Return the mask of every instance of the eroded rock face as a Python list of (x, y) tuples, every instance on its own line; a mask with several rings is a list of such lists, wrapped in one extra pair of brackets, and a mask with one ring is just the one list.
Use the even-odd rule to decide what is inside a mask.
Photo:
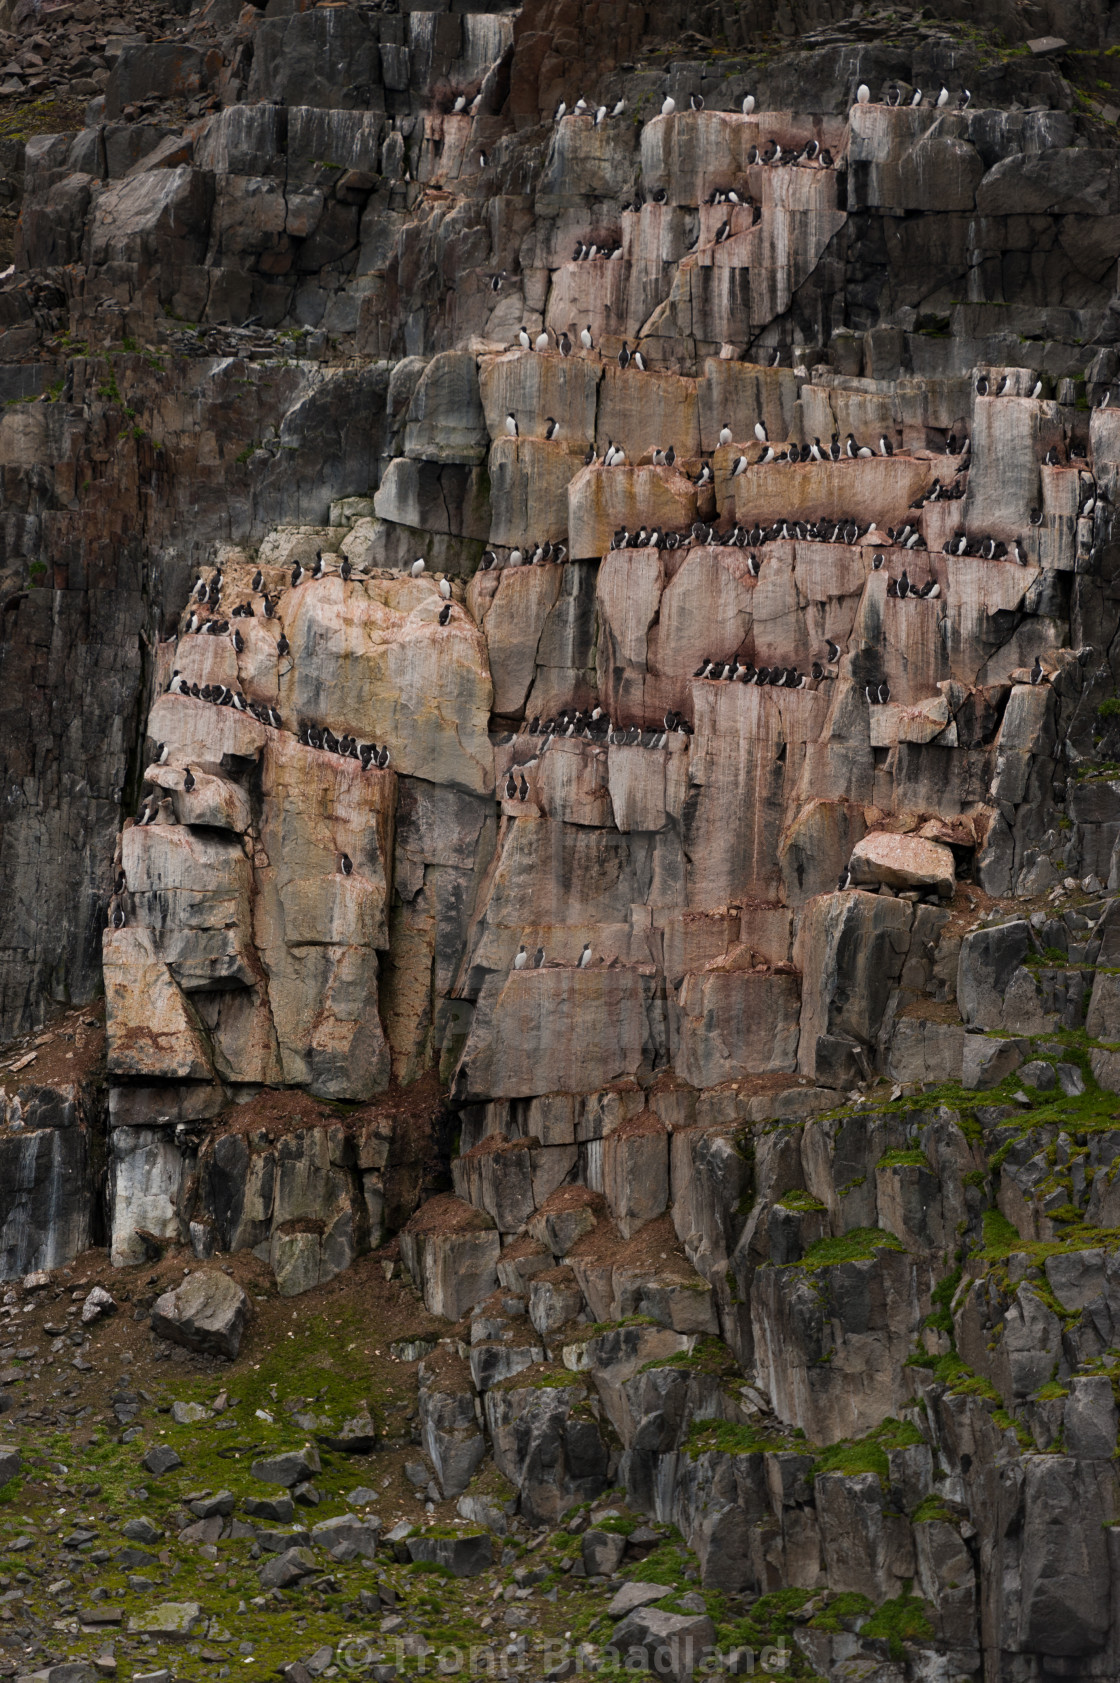
[[(923, 21), (880, 41), (875, 21), (769, 55), (747, 78), (726, 54), (653, 63), (698, 20), (608, 6), (574, 16), (211, 5), (186, 20), (182, 39), (125, 43), (82, 132), (26, 143), (15, 275), (0, 284), (1, 387), (0, 436), (5, 505), (0, 580), (6, 887), (0, 911), (0, 1019), (14, 1032), (105, 984), (107, 1101), (4, 1071), (0, 1159), (0, 1275), (60, 1264), (102, 1236), (120, 1268), (186, 1244), (198, 1260), (251, 1248), (288, 1297), (327, 1283), (391, 1235), (426, 1304), (456, 1329), (421, 1370), (420, 1431), (443, 1497), (462, 1497), (490, 1452), (532, 1525), (552, 1526), (617, 1483), (637, 1510), (681, 1528), (708, 1586), (754, 1598), (784, 1588), (926, 1602), (932, 1635), (906, 1649), (914, 1678), (1108, 1676), (1118, 1667), (1111, 1546), (1117, 1416), (1108, 1383), (1120, 1322), (1111, 1246), (1061, 1234), (1120, 1225), (1113, 1130), (1030, 1122), (1046, 1095), (1120, 1086), (1120, 806), (1109, 739), (1117, 622), (1112, 523), (1120, 458), (1113, 300), (1120, 206), (1115, 160), (1047, 51), (1007, 52), (1044, 25), (1002, 7), (998, 53)], [(232, 1353), (244, 1308), (210, 1267), (157, 1308), (157, 1322), (196, 1347)], [(705, 1614), (627, 1606), (619, 1638), (682, 1679), (713, 1636)], [(806, 1618), (795, 1639), (816, 1674), (894, 1676), (882, 1646)], [(393, 1104), (422, 1079), (450, 1095), (448, 1122), (426, 1158)], [(584, 1540), (587, 1571), (623, 1569), (630, 1544), (596, 1527)], [(410, 1549), (467, 1573), (491, 1560), (474, 1538)], [(1057, 8), (1044, 23), (1085, 50), (1109, 37), (1094, 5), (1068, 25)], [(294, 1544), (262, 1569), (263, 1586), (289, 1587), (319, 1568)], [(605, 112), (551, 116), (577, 70)], [(728, 54), (754, 48), (751, 19), (722, 19)], [(1002, 1252), (994, 1214), (1049, 1254)], [(972, 103), (927, 97), (968, 78)]]

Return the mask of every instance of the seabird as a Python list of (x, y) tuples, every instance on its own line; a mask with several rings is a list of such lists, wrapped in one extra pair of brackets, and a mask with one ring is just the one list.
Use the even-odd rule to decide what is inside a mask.
[(251, 588), (256, 594), (261, 591), (263, 584), (263, 576), (262, 571), (258, 568), (254, 574), (251, 584)]
[(410, 569), (410, 575), (414, 578), (419, 577), (425, 570), (425, 562), (423, 558), (417, 558), (412, 565)]
[(497, 558), (494, 550), (486, 550), (483, 555), (480, 562), (480, 570), (491, 570), (496, 564)]
[(1045, 465), (1060, 465), (1059, 454), (1056, 445), (1051, 445), (1046, 453), (1044, 460)]
[(866, 83), (861, 83), (856, 90), (856, 99), (859, 104), (866, 105), (870, 99), (870, 89)]
[(449, 581), (445, 577), (439, 581), (438, 587), (440, 596), (445, 601), (450, 600), (452, 593)]
[(239, 630), (235, 628), (232, 633), (232, 641), (235, 652), (239, 653), (243, 652), (245, 645), (244, 640)]
[(290, 582), (292, 588), (296, 588), (302, 581), (306, 575), (305, 570), (300, 562), (297, 561), (292, 570)]
[(545, 435), (545, 440), (551, 440), (555, 438), (558, 430), (558, 423), (553, 417), (546, 418)]
[(455, 100), (452, 107), (452, 113), (458, 113), (463, 111), (466, 105), (467, 101), (465, 94), (460, 94)]
[(872, 570), (880, 570), (884, 563), (884, 556), (881, 554), (877, 554), (873, 556), (872, 565)]
[(383, 769), (387, 768), (390, 762), (390, 752), (388, 746), (384, 745), (381, 749), (377, 757), (377, 765), (379, 769)]
[(350, 876), (353, 871), (353, 866), (351, 858), (346, 852), (342, 852), (339, 857), (339, 864), (341, 872), (344, 876)]
[(748, 458), (744, 455), (740, 455), (736, 459), (732, 466), (731, 473), (731, 477), (737, 477), (744, 473), (749, 465)]
[(961, 111), (965, 110), (969, 105), (971, 98), (971, 92), (967, 89), (962, 89), (960, 95), (958, 96), (957, 109)]
[(438, 623), (442, 627), (447, 625), (451, 616), (452, 604), (448, 601), (441, 609), (438, 616)]
[(988, 395), (989, 389), (989, 381), (987, 375), (982, 375), (977, 379), (975, 388), (977, 395), (982, 396)]
[(518, 424), (514, 414), (511, 412), (506, 415), (505, 426), (507, 435), (514, 438), (518, 438)]
[(1030, 681), (1032, 685), (1039, 685), (1044, 681), (1045, 675), (1041, 662), (1040, 657), (1036, 655), (1035, 661), (1030, 673)]
[(826, 639), (826, 643), (827, 659), (830, 664), (835, 663), (839, 660), (840, 654), (840, 647), (833, 639)]
[(850, 870), (846, 870), (839, 875), (837, 886), (837, 891), (846, 891), (851, 885), (851, 877)]
[(266, 591), (263, 595), (263, 602), (264, 614), (266, 618), (270, 618), (274, 617), (275, 611), (274, 605)]
[(676, 108), (675, 101), (671, 96), (667, 96), (664, 100), (661, 107), (661, 116), (667, 116), (673, 113)]
[(506, 779), (505, 790), (506, 798), (512, 801), (517, 798), (517, 782), (511, 769)]
[(318, 547), (311, 571), (312, 578), (316, 580), (320, 579), (323, 575), (324, 568), (322, 550)]
[(523, 326), (519, 329), (518, 338), (519, 345), (524, 349), (530, 349), (532, 341), (526, 328)]
[(897, 84), (892, 84), (889, 88), (887, 94), (887, 103), (889, 107), (896, 107), (900, 105), (901, 101), (901, 90)]
[(893, 455), (893, 447), (888, 437), (885, 434), (880, 436), (879, 443), (880, 454), (884, 457)]
[(195, 779), (188, 765), (185, 769), (183, 784), (184, 791), (189, 792), (195, 787)]
[(593, 340), (590, 325), (589, 323), (580, 333), (580, 340), (582, 347), (586, 350), (591, 350), (593, 347)]
[(754, 435), (757, 441), (761, 443), (768, 443), (768, 430), (763, 420), (759, 419), (754, 424)]
[(624, 96), (619, 98), (609, 112), (610, 117), (613, 118), (620, 116), (626, 105), (626, 100)]
[(635, 367), (642, 371), (646, 371), (647, 365), (642, 352), (637, 348), (633, 354), (631, 359)]
[(1038, 399), (1041, 396), (1043, 387), (1043, 382), (1040, 377), (1036, 382), (1030, 394), (1032, 398)]
[(922, 89), (919, 87), (915, 89), (910, 101), (910, 106), (915, 109), (921, 105), (923, 97)]
[(533, 961), (533, 968), (539, 968), (543, 965), (545, 954), (545, 950), (542, 944), (536, 951)]
[(704, 109), (704, 99), (702, 95), (696, 94), (691, 94), (690, 99), (691, 110), (699, 111)]
[(936, 108), (941, 109), (945, 107), (948, 103), (950, 98), (949, 90), (943, 85), (937, 97), (936, 104)]
[(516, 970), (521, 970), (525, 968), (528, 958), (527, 950), (525, 945), (521, 943), (513, 960), (512, 968)]
[[(566, 330), (561, 336), (559, 343), (560, 354), (565, 357), (570, 356), (572, 349), (572, 342)], [(592, 247), (592, 255), (594, 252), (594, 247)]]
[(550, 343), (547, 330), (543, 330), (536, 338), (534, 342), (534, 347), (537, 352), (547, 352), (550, 347)]
[(724, 446), (728, 444), (732, 441), (732, 432), (726, 421), (721, 428), (718, 438), (719, 445)]

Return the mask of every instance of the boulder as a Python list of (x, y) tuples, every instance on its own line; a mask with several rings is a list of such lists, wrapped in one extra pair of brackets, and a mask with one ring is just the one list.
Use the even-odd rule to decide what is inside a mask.
[(315, 1558), (309, 1549), (302, 1547), (288, 1549), (267, 1562), (257, 1573), (262, 1589), (283, 1589), (291, 1587), (317, 1570)]
[(644, 1668), (673, 1683), (688, 1683), (708, 1659), (715, 1640), (715, 1630), (710, 1618), (703, 1614), (679, 1614), (646, 1607), (627, 1614), (616, 1626), (610, 1644), (630, 1669), (639, 1656), (644, 1657)]
[(416, 1535), (407, 1538), (407, 1550), (412, 1561), (431, 1561), (448, 1568), (455, 1578), (477, 1577), (492, 1567), (494, 1559), (492, 1538), (488, 1532), (447, 1537)]
[(238, 1282), (221, 1272), (201, 1271), (190, 1274), (183, 1284), (159, 1297), (152, 1309), (151, 1324), (156, 1335), (187, 1348), (233, 1360), (238, 1355), (244, 1330), (253, 1313), (250, 1299)]
[(290, 1489), (308, 1481), (321, 1470), (320, 1461), (317, 1451), (310, 1446), (298, 1451), (288, 1452), (255, 1462), (251, 1466), (251, 1475), (261, 1482), (279, 1485)]
[(856, 886), (886, 884), (895, 890), (914, 889), (936, 892), (944, 898), (952, 897), (956, 883), (954, 858), (951, 849), (939, 843), (916, 836), (871, 832), (856, 844), (849, 861), (850, 878)]

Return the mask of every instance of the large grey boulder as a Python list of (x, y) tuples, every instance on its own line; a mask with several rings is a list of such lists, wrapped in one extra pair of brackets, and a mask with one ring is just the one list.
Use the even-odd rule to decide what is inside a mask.
[(230, 1277), (220, 1272), (201, 1271), (192, 1274), (177, 1288), (160, 1296), (152, 1308), (151, 1323), (155, 1335), (193, 1350), (234, 1360), (239, 1353), (244, 1329), (252, 1314), (251, 1300), (241, 1286)]
[(610, 1644), (630, 1671), (639, 1667), (640, 1656), (644, 1656), (644, 1668), (670, 1683), (689, 1683), (696, 1672), (702, 1669), (715, 1641), (715, 1628), (707, 1614), (683, 1614), (642, 1607), (625, 1616), (616, 1627)]

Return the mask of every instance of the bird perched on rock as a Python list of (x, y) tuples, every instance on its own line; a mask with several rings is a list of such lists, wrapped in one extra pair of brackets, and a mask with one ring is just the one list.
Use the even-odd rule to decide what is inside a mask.
[(185, 769), (183, 784), (184, 791), (189, 792), (194, 789), (196, 781), (188, 765)]
[(989, 388), (989, 381), (987, 375), (982, 375), (977, 378), (975, 389), (978, 396), (988, 396)]
[(661, 107), (661, 116), (667, 116), (673, 113), (676, 108), (676, 101), (670, 96), (666, 96)]
[(440, 596), (445, 601), (450, 600), (452, 593), (451, 587), (449, 582), (445, 577), (439, 581), (438, 587)]
[(491, 570), (496, 564), (497, 558), (494, 550), (486, 550), (483, 555), (480, 562), (480, 570)]
[(542, 944), (537, 949), (533, 959), (533, 967), (538, 968), (542, 967), (545, 957), (545, 950)]
[(558, 423), (553, 417), (547, 417), (545, 427), (545, 440), (552, 440), (556, 437), (558, 430)]
[(448, 625), (452, 610), (452, 604), (448, 601), (441, 609), (438, 616), (438, 622), (441, 627)]
[(917, 86), (911, 98), (910, 103), (911, 108), (916, 108), (921, 105), (923, 97), (923, 92), (921, 88)]
[(302, 582), (306, 575), (305, 570), (300, 562), (297, 561), (293, 567), (290, 579), (290, 584), (292, 588), (298, 587)]
[(1030, 673), (1030, 681), (1032, 685), (1038, 685), (1046, 681), (1046, 675), (1041, 663), (1040, 657), (1036, 655), (1035, 661)]
[(856, 99), (859, 104), (866, 105), (870, 99), (870, 89), (866, 83), (861, 83), (856, 90)]
[(526, 946), (522, 943), (518, 949), (512, 964), (512, 968), (516, 970), (520, 970), (524, 969), (528, 961), (528, 955)]
[(410, 571), (410, 575), (414, 578), (419, 577), (425, 570), (425, 562), (422, 557), (416, 559), (411, 566)]
[(887, 103), (889, 107), (896, 107), (900, 105), (901, 101), (901, 90), (897, 84), (893, 84), (888, 88), (887, 97)]
[(549, 336), (547, 330), (543, 330), (537, 336), (534, 342), (534, 349), (538, 352), (547, 352), (550, 347)]
[(743, 115), (749, 115), (753, 113), (756, 103), (754, 94), (749, 94), (743, 98), (741, 106), (741, 111)]
[(352, 567), (348, 558), (344, 558), (340, 566), (340, 575), (344, 582), (349, 581), (352, 573)]
[(732, 432), (728, 424), (725, 421), (720, 430), (718, 437), (718, 441), (719, 445), (724, 446), (732, 442)]
[(588, 967), (592, 960), (592, 951), (590, 943), (585, 943), (582, 949), (578, 962), (578, 967), (582, 969)]
[(961, 111), (965, 110), (971, 102), (971, 91), (965, 88), (959, 93), (957, 104), (957, 109)]
[(346, 852), (342, 852), (339, 857), (339, 864), (341, 872), (344, 876), (350, 876), (353, 871), (353, 864), (350, 857)]
[(258, 568), (255, 572), (251, 584), (251, 588), (253, 592), (258, 593), (262, 590), (263, 584), (263, 572)]
[(748, 459), (745, 455), (740, 455), (735, 460), (732, 466), (731, 473), (731, 477), (739, 477), (745, 472), (749, 464)]
[(593, 347), (593, 339), (590, 324), (587, 324), (580, 334), (580, 342), (582, 347), (586, 350), (591, 350)]
[(508, 436), (516, 439), (519, 434), (518, 423), (514, 414), (510, 411), (505, 418), (505, 429)]

